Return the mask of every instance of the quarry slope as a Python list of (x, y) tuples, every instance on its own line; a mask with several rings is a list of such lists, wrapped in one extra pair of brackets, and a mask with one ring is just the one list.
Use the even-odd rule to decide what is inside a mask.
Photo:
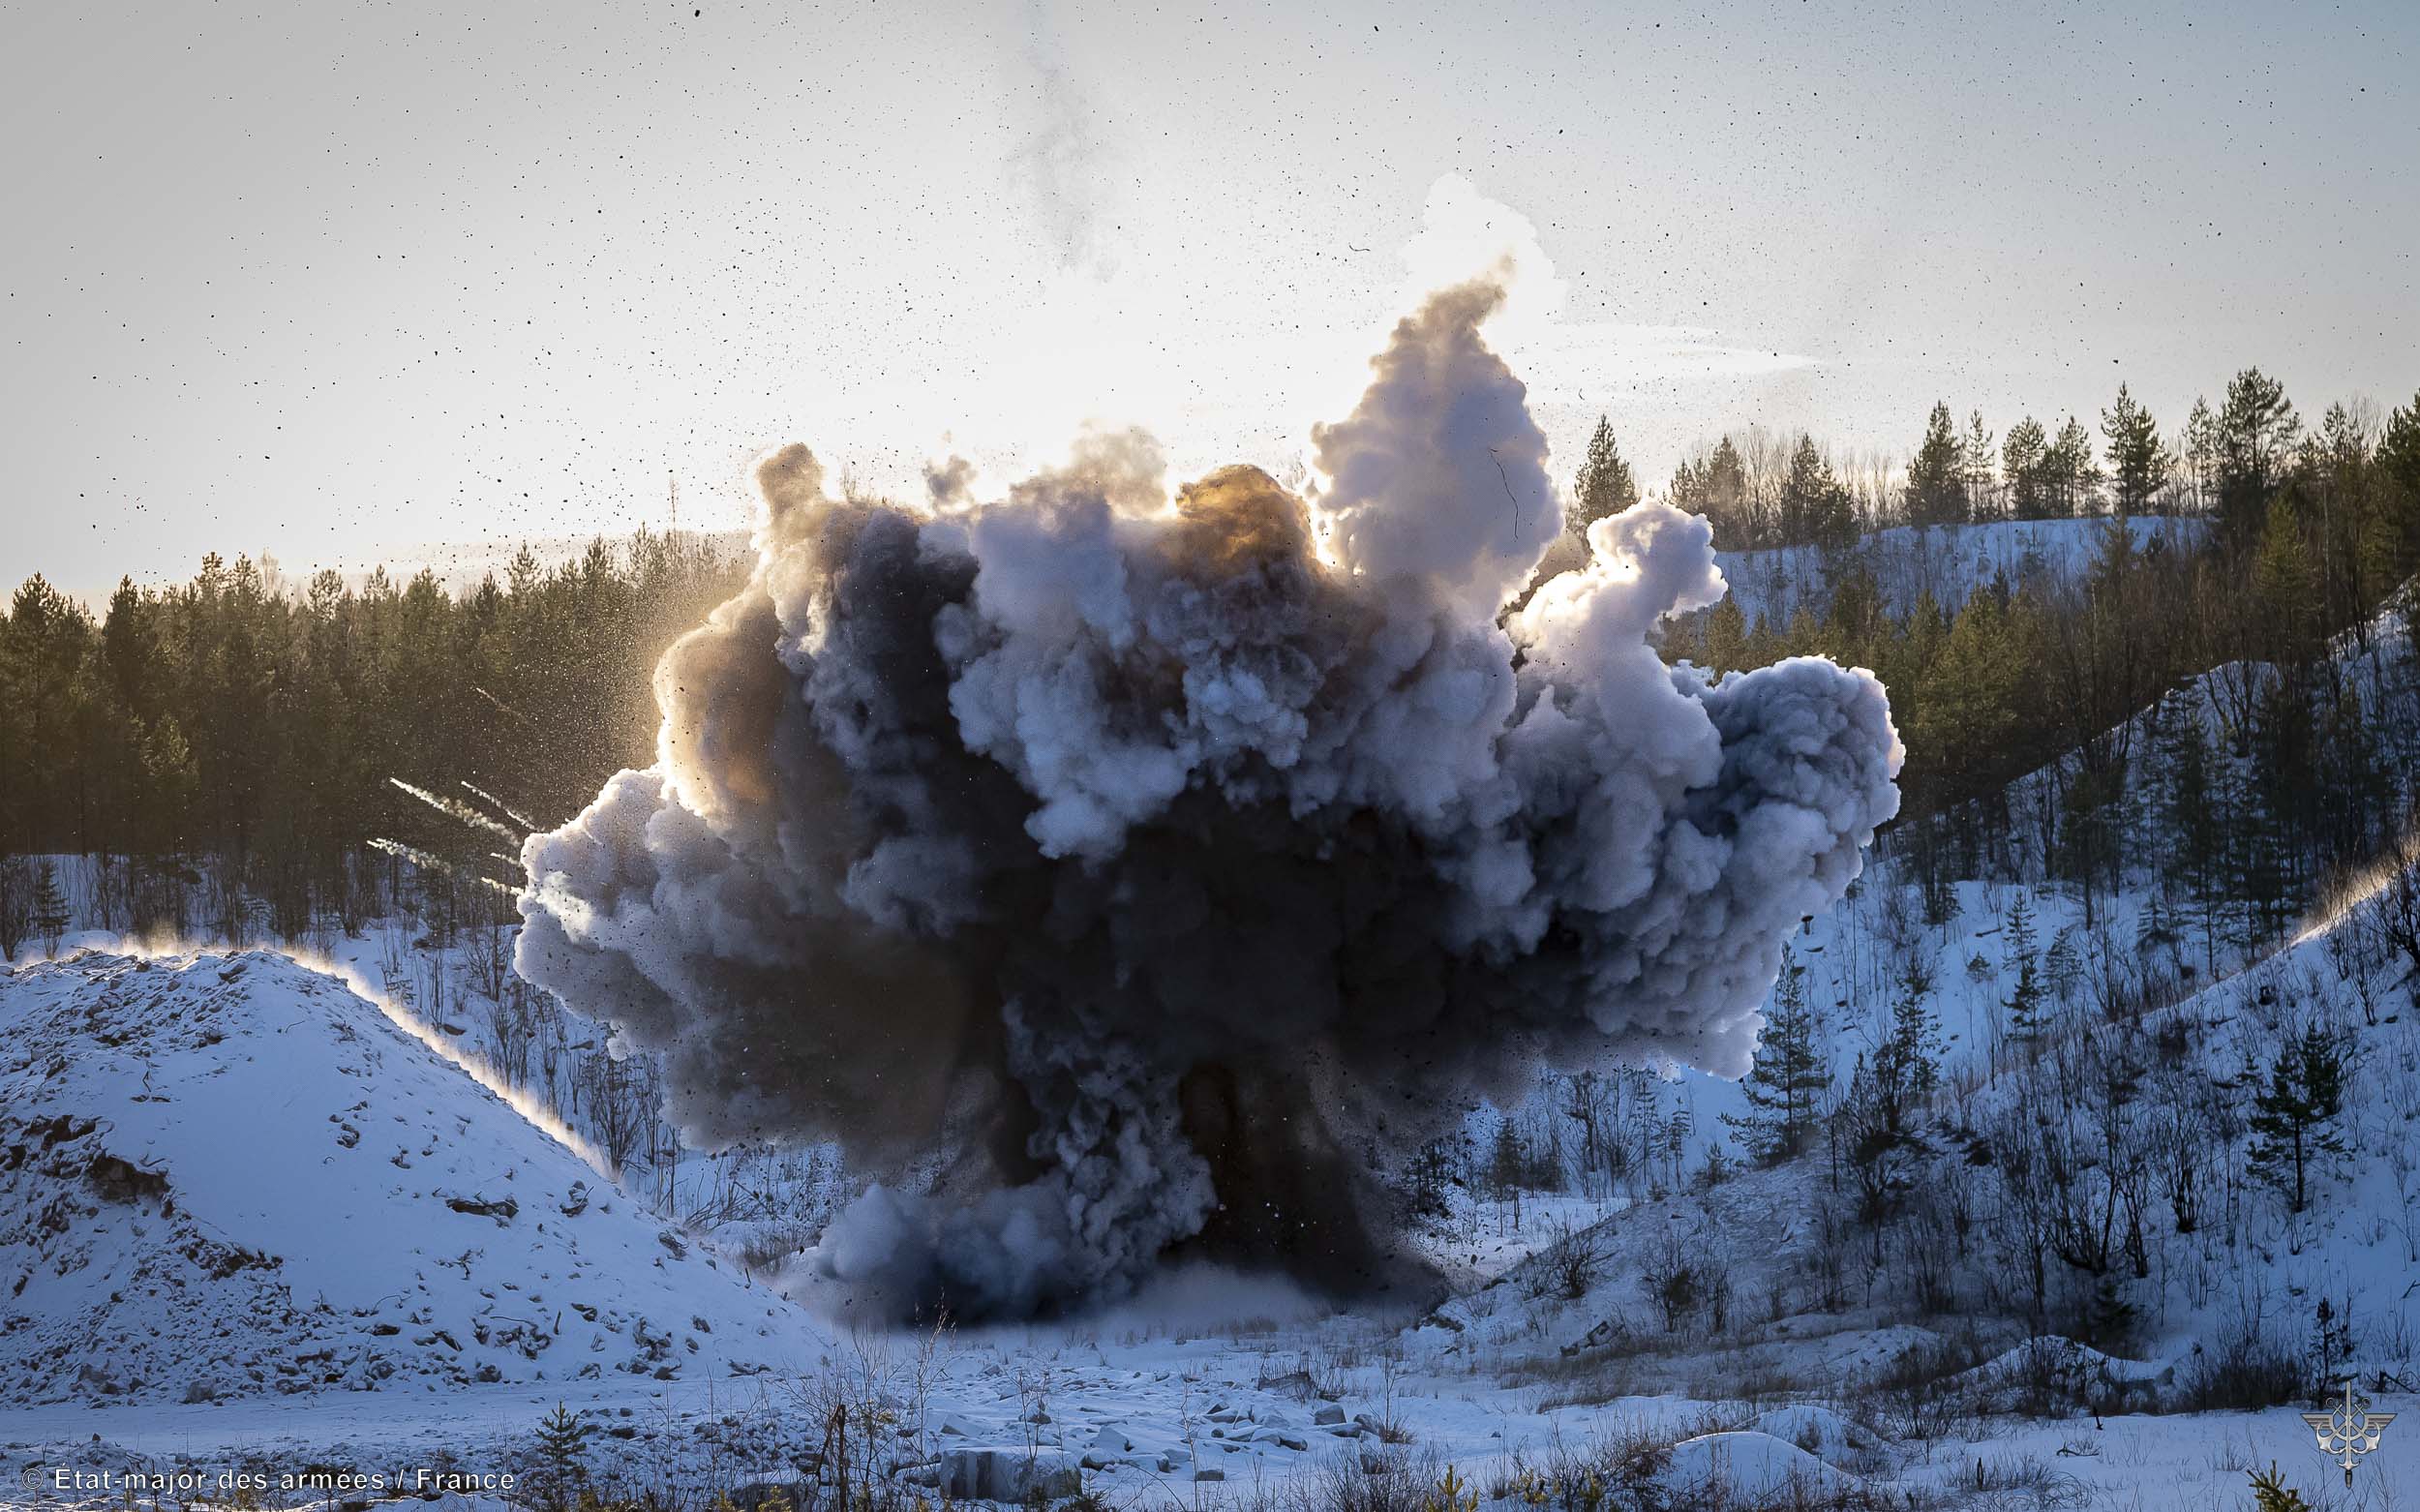
[(0, 1403), (213, 1398), (639, 1376), (676, 1381), (773, 1370), (820, 1342), (797, 1307), (732, 1274), (628, 1200), (576, 1155), (336, 980), (266, 952), (149, 958), (91, 953), (0, 976)]

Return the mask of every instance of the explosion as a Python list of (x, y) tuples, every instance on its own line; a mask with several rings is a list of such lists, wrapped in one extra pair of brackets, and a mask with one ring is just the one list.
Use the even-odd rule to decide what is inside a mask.
[(1723, 595), (1705, 520), (1651, 502), (1588, 527), (1586, 563), (1533, 584), (1563, 519), (1524, 387), (1481, 335), (1514, 277), (1507, 260), (1432, 294), (1395, 327), (1351, 415), (1314, 429), (1315, 482), (1299, 494), (1244, 466), (1170, 488), (1161, 449), (1142, 432), (1090, 436), (1068, 463), (978, 502), (964, 469), (938, 469), (924, 508), (832, 498), (814, 456), (794, 444), (761, 464), (760, 564), (748, 588), (665, 653), (653, 684), (663, 714), (655, 766), (617, 775), (577, 820), (526, 842), (520, 971), (666, 1066), (669, 1117), (703, 1146), (765, 1136), (837, 1140), (855, 1169), (930, 1174), (929, 1192), (878, 1183), (836, 1218), (810, 1260), (863, 1306), (902, 1315), (943, 1301), (960, 1317), (1017, 1315), (1118, 1293), (1172, 1249), (1280, 1263), (1336, 1287), (1372, 1283), (1387, 1264), (1385, 1205), (1366, 1172), (1456, 1121), (1475, 1097), (1515, 1095), (1538, 1067), (1665, 1056), (1723, 1075), (1743, 1073), (1784, 940), (1849, 887), (1876, 826), (1895, 813), (1900, 746), (1873, 676), (1806, 658), (1713, 680), (1656, 652), (1656, 624)]

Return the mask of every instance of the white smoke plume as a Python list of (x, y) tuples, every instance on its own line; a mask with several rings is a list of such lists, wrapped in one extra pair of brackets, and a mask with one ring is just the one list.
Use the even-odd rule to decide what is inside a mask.
[(1162, 452), (1140, 432), (1090, 437), (1068, 464), (981, 501), (961, 469), (921, 508), (835, 500), (804, 446), (766, 459), (755, 580), (662, 658), (658, 763), (618, 775), (576, 821), (526, 843), (520, 970), (667, 1064), (671, 1116), (701, 1144), (766, 1135), (833, 1138), (877, 1172), (944, 1157), (931, 1193), (876, 1186), (833, 1223), (813, 1259), (870, 1308), (1010, 1316), (1122, 1293), (1171, 1252), (1283, 1260), (1314, 1282), (1352, 1286), (1384, 1270), (1386, 1227), (1364, 1198), (1370, 1157), (1434, 1134), (1477, 1096), (1518, 1089), (1537, 1065), (1663, 1055), (1726, 1075), (1743, 1072), (1784, 939), (1853, 881), (1875, 827), (1895, 812), (1900, 746), (1873, 677), (1806, 658), (1711, 682), (1653, 649), (1657, 621), (1723, 594), (1704, 520), (1651, 503), (1590, 527), (1588, 561), (1527, 591), (1562, 516), (1524, 390), (1482, 333), (1522, 259), (1500, 256), (1427, 298), (1394, 329), (1352, 413), (1315, 430), (1316, 484), (1301, 497), (1247, 466), (1170, 488)]

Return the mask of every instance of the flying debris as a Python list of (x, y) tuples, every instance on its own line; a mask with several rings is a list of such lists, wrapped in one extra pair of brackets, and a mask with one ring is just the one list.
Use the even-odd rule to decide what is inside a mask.
[(832, 1224), (812, 1261), (862, 1308), (1012, 1316), (1120, 1292), (1172, 1249), (1250, 1256), (1343, 1288), (1374, 1284), (1387, 1271), (1387, 1213), (1363, 1184), (1368, 1152), (1424, 1139), (1477, 1096), (1516, 1094), (1538, 1065), (1664, 1056), (1728, 1075), (1743, 1072), (1784, 939), (1846, 890), (1877, 825), (1894, 814), (1900, 751), (1882, 686), (1867, 673), (1803, 658), (1721, 680), (1662, 663), (1649, 637), (1662, 617), (1716, 603), (1724, 591), (1705, 520), (1654, 503), (1592, 524), (1585, 562), (1528, 590), (1562, 515), (1524, 388), (1481, 334), (1514, 276), (1508, 257), (1430, 296), (1396, 326), (1352, 414), (1314, 430), (1316, 478), (1301, 494), (1246, 466), (1171, 487), (1158, 447), (1130, 432), (986, 500), (931, 511), (833, 499), (804, 446), (767, 457), (754, 580), (661, 659), (658, 764), (618, 774), (576, 820), (526, 842), (520, 971), (667, 1065), (670, 1116), (703, 1146), (766, 1135), (838, 1139), (860, 1169), (941, 1168), (929, 1192), (878, 1184)]

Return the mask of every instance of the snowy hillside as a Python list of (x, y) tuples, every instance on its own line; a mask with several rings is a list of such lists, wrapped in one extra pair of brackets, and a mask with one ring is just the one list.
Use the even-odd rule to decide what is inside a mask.
[(619, 1373), (672, 1379), (761, 1370), (819, 1345), (820, 1337), (797, 1309), (736, 1277), (620, 1194), (589, 1165), (334, 980), (267, 952), (152, 959), (90, 954), (11, 973), (0, 1009), (0, 1281), (11, 1288), (0, 1328), (0, 1393), (16, 1403), (131, 1397), (176, 1402), (262, 1394), (581, 1378)]
[[(2106, 518), (1997, 522), (1964, 526), (1896, 527), (1864, 534), (1853, 550), (1830, 556), (1814, 545), (1717, 553), (1717, 561), (1746, 620), (1785, 621), (1801, 607), (1820, 615), (1828, 600), (1829, 585), (1852, 563), (1870, 571), (1890, 612), (1903, 617), (1927, 590), (1944, 612), (1952, 612), (1975, 590), (2004, 576), (2012, 586), (2036, 574), (2054, 580), (2072, 580), (2093, 561)], [(2208, 523), (2197, 518), (2142, 516), (2128, 522), (2137, 549), (2186, 550), (2200, 545)]]

